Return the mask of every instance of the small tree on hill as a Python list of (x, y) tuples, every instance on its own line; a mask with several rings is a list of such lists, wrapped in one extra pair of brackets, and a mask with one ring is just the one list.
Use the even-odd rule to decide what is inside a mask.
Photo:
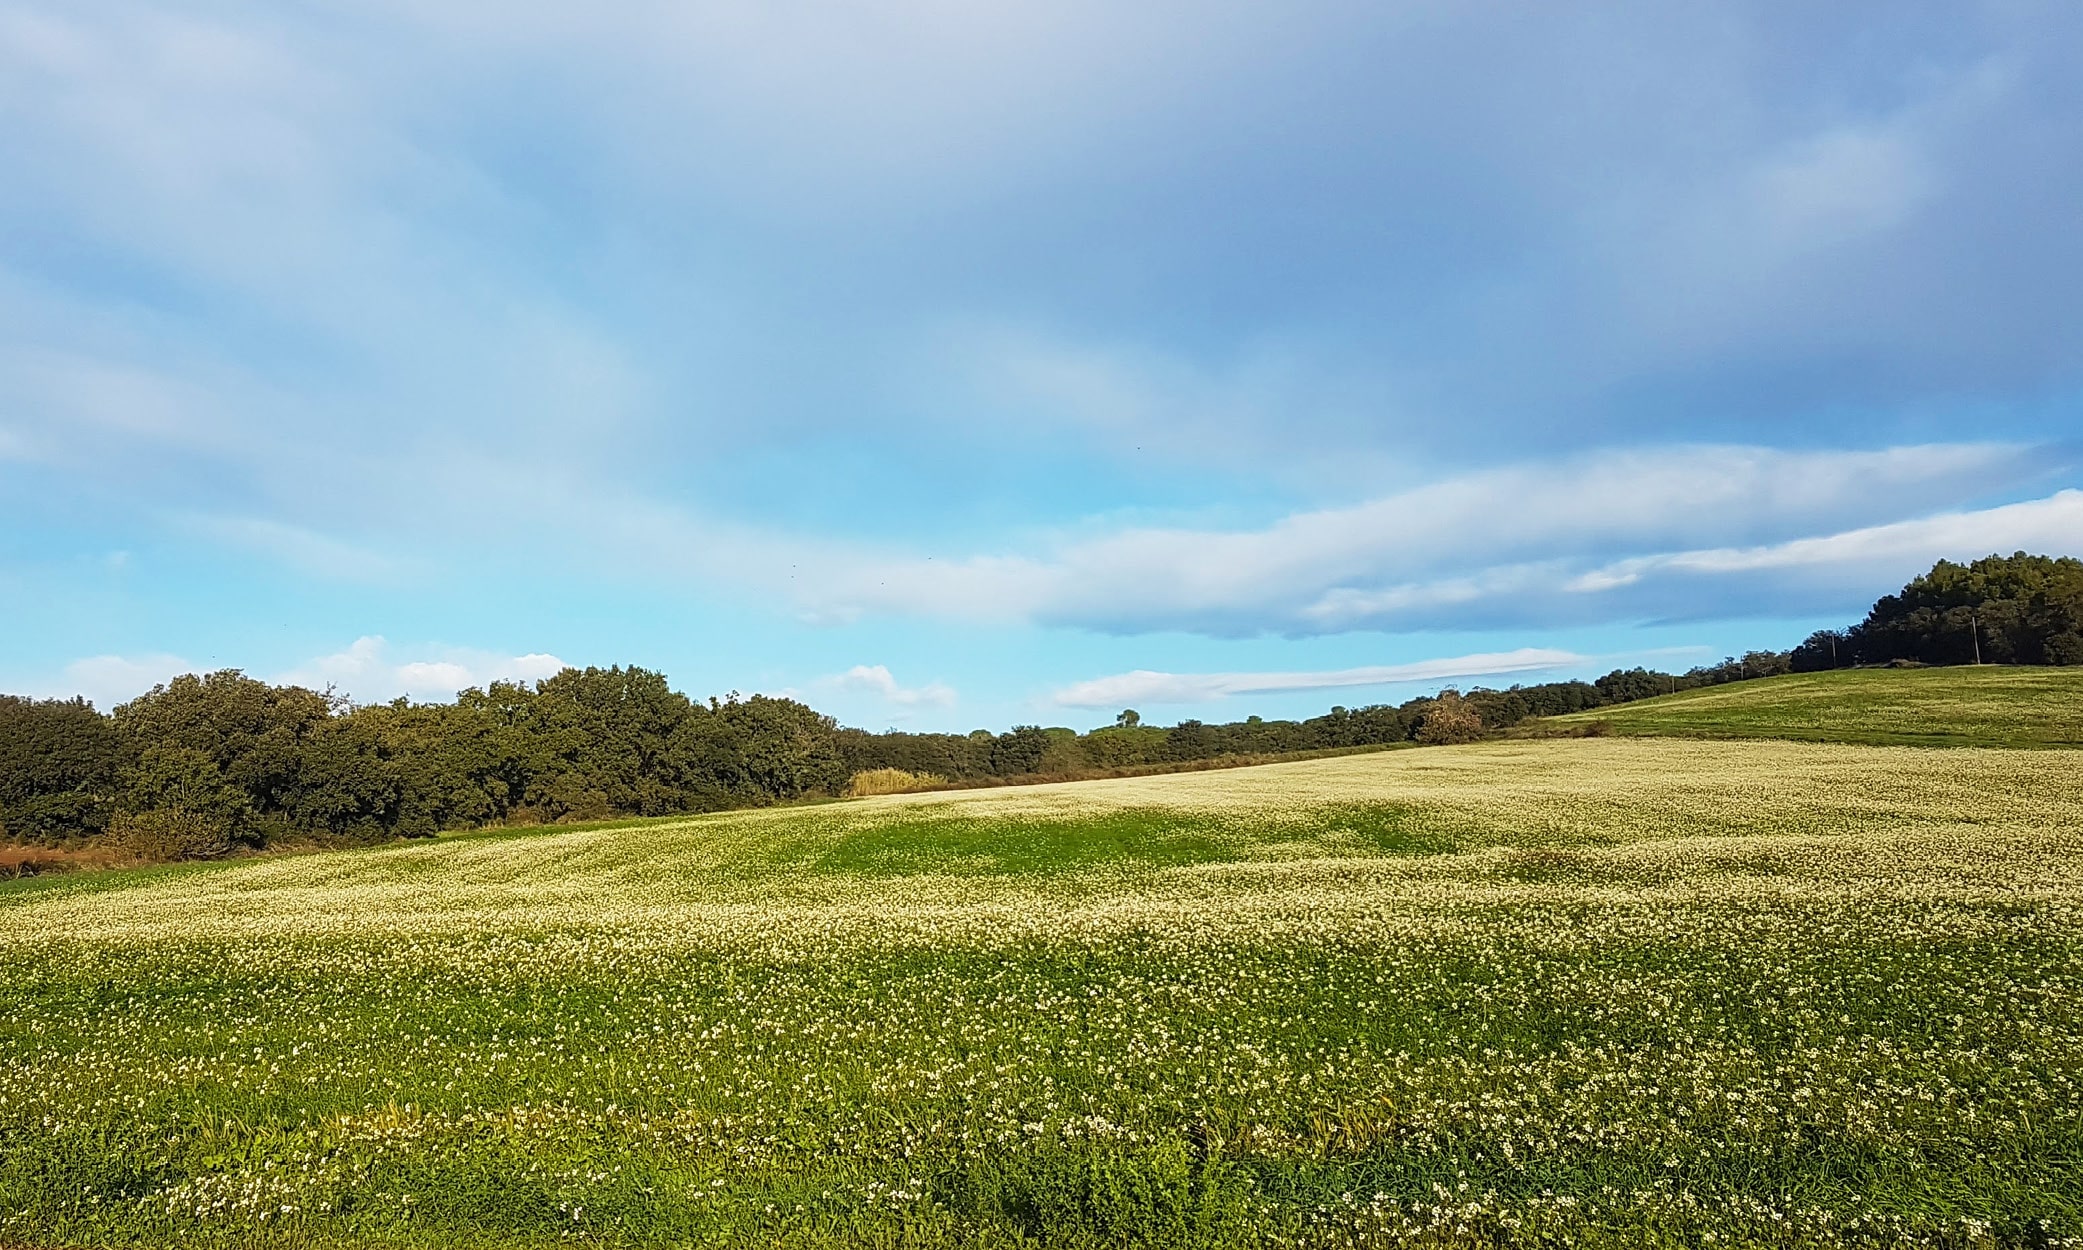
[(1445, 690), (1421, 710), (1416, 737), (1418, 741), (1430, 744), (1450, 744), (1474, 741), (1482, 736), (1484, 728), (1482, 718), (1476, 709), (1455, 690)]

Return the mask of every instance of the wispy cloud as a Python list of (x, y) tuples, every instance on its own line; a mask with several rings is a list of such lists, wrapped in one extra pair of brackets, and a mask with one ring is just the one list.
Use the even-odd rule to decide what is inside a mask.
[(299, 572), (324, 579), (371, 583), (393, 580), (406, 570), (405, 563), (368, 547), (304, 527), (270, 519), (254, 517), (199, 516), (186, 519), (190, 529), (219, 541), (274, 560)]
[(1538, 672), (1580, 663), (1586, 658), (1568, 651), (1528, 648), (1502, 653), (1476, 654), (1393, 665), (1310, 672), (1249, 672), (1182, 674), (1140, 670), (1080, 682), (1053, 693), (1052, 701), (1061, 707), (1104, 708), (1138, 704), (1205, 703), (1235, 695), (1367, 687), (1458, 678)]

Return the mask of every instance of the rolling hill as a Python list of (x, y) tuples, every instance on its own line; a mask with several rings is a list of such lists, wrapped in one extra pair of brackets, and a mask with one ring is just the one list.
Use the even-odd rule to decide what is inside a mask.
[[(506, 1248), (599, 1245), (1179, 1246), (2056, 1244), (2083, 1224), (2083, 752), (1611, 737), (1485, 742), (1213, 772), (951, 794), (909, 795), (602, 828), (494, 831), (365, 850), (22, 882), (0, 888), (0, 1245)], [(1956, 710), (1945, 732), (2054, 740), (2022, 729), (2066, 687), (2027, 686), (2014, 715), (1989, 675), (1833, 677), (1871, 708), (1915, 698)], [(1864, 725), (1798, 679), (1731, 690), (1749, 724)]]
[(2030, 748), (2083, 746), (2083, 668), (1965, 666), (1944, 668), (1847, 670), (1779, 676), (1699, 689), (1543, 720), (1538, 727), (1573, 729), (1601, 722), (1623, 735), (1785, 739), (1869, 744)]

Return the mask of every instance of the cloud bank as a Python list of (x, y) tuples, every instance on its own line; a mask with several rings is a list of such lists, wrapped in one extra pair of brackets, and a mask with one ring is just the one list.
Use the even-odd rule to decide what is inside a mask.
[[(0, 0), (0, 498), (0, 591), (38, 607), (5, 621), (0, 653), (40, 674), (92, 649), (137, 658), (250, 634), (256, 604), (304, 638), (351, 618), (392, 636), (471, 638), (484, 620), (525, 618), (550, 651), (642, 650), (650, 663), (806, 686), (861, 655), (900, 671), (963, 671), (962, 707), (1002, 713), (1053, 677), (1152, 663), (1086, 634), (1319, 635), (1850, 614), (1930, 561), (2017, 546), (2074, 550), (2062, 488), (2083, 485), (2052, 441), (2074, 440), (2083, 368), (2083, 95), (2073, 86), (2083, 9), (2065, 0), (1683, 6), (1628, 0), (1459, 6), (1311, 0), (1275, 6), (1020, 0), (969, 5), (376, 3), (345, 10), (233, 0)], [(415, 653), (353, 669), (376, 693), (464, 675), (389, 672), (420, 662), (483, 676), (491, 662)], [(1289, 659), (1196, 661), (1215, 669), (1343, 664), (1300, 642)], [(841, 647), (798, 622), (866, 625)], [(608, 602), (670, 625), (603, 621)]]

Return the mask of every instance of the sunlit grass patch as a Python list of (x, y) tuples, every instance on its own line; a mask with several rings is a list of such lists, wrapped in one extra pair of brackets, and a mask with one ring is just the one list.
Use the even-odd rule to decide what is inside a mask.
[(785, 874), (885, 877), (938, 874), (1033, 877), (1104, 869), (1111, 872), (1271, 858), (1440, 853), (1454, 848), (1454, 840), (1436, 831), (1412, 827), (1409, 810), (1386, 805), (1346, 804), (1313, 810), (1297, 820), (1273, 821), (1171, 808), (1099, 807), (1082, 814), (1010, 811), (988, 816), (965, 815), (961, 806), (890, 812), (884, 819), (840, 825), (803, 822), (794, 836), (776, 837), (764, 856), (740, 861), (738, 872), (756, 878)]

